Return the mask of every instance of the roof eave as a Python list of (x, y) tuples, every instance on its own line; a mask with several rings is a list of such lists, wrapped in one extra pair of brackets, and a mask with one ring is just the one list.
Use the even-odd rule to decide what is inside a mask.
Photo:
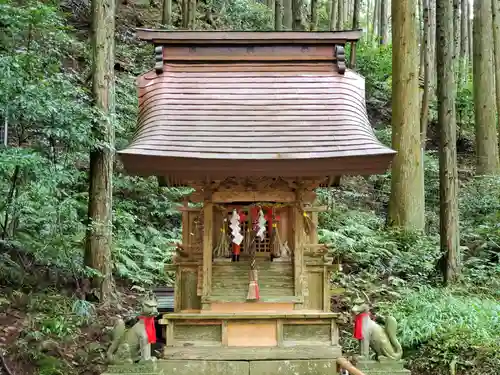
[[(236, 176), (269, 177), (322, 177), (348, 175), (370, 175), (383, 174), (389, 169), (396, 152), (388, 147), (384, 152), (376, 155), (364, 155), (340, 157), (334, 157), (322, 159), (293, 159), (271, 160), (222, 160), (170, 157), (131, 153), (126, 150), (117, 152), (128, 174), (143, 176), (170, 176), (180, 184), (185, 180), (204, 180), (208, 178), (217, 179)], [(256, 167), (251, 170), (247, 169), (250, 164)], [(234, 166), (228, 168), (228, 164)]]
[(357, 42), (362, 36), (362, 29), (339, 31), (309, 32), (286, 31), (278, 32), (212, 31), (176, 31), (156, 29), (136, 28), (137, 35), (140, 40), (151, 42), (155, 44), (211, 44), (215, 45), (226, 44), (331, 44), (353, 42)]

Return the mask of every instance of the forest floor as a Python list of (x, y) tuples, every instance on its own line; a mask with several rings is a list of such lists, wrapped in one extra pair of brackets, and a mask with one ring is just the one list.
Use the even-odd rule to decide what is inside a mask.
[(4, 295), (2, 312), (0, 314), (0, 346), (1, 359), (0, 374), (13, 375), (48, 374), (55, 375), (60, 373), (69, 374), (96, 375), (105, 371), (105, 352), (109, 344), (110, 332), (116, 318), (125, 318), (133, 316), (136, 306), (137, 294), (124, 288), (119, 289), (116, 301), (109, 305), (90, 304), (81, 308), (91, 307), (94, 311), (89, 311), (87, 316), (78, 312), (74, 297), (76, 290), (55, 288), (43, 291), (26, 293), (19, 289), (1, 289), (0, 295)]

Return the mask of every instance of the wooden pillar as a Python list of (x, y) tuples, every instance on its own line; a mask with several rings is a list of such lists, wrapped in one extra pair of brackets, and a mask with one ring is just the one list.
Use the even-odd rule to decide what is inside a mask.
[[(210, 201), (205, 201), (203, 211), (203, 270), (202, 301), (203, 301), (210, 297), (212, 288), (212, 263), (213, 241), (213, 203)], [(202, 309), (210, 309), (210, 304), (203, 302), (202, 305)]]
[[(293, 225), (294, 245), (294, 282), (295, 296), (304, 300), (305, 280), (306, 273), (304, 267), (304, 261), (303, 257), (304, 251), (303, 247), (305, 234), (304, 227), (303, 214), (300, 208), (297, 205), (293, 207), (293, 213), (294, 227)], [(301, 191), (297, 191), (296, 196), (296, 201), (301, 203), (302, 199)], [(301, 309), (304, 307), (304, 303), (295, 303), (295, 309)]]

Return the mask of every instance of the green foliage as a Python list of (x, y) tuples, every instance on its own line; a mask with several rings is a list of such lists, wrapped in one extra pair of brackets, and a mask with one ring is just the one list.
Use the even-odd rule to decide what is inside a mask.
[[(0, 97), (0, 119), (8, 121), (11, 148), (0, 149), (0, 188), (5, 199), (0, 202), (0, 234), (20, 251), (26, 261), (21, 268), (8, 253), (2, 255), (0, 267), (3, 279), (10, 283), (24, 284), (37, 283), (30, 267), (41, 266), (56, 269), (58, 278), (70, 279), (83, 277), (94, 272), (84, 267), (82, 253), (86, 230), (88, 149), (96, 145), (92, 137), (91, 125), (97, 121), (99, 114), (93, 110), (88, 93), (79, 74), (69, 68), (74, 60), (86, 57), (85, 49), (74, 37), (64, 18), (55, 6), (34, 1), (20, 5), (10, 0), (1, 0), (0, 22), (7, 31), (2, 35), (0, 47), (0, 91), (5, 94)], [(163, 270), (165, 262), (170, 260), (170, 243), (179, 237), (180, 215), (173, 209), (172, 202), (184, 193), (177, 190), (158, 189), (155, 180), (125, 177), (118, 173), (115, 178), (114, 235), (114, 247), (115, 275), (139, 284), (170, 283)], [(137, 100), (134, 76), (127, 73), (117, 76), (117, 147), (123, 148), (135, 127)], [(125, 65), (143, 62), (136, 67), (144, 71), (146, 48), (129, 44), (127, 48), (118, 47), (117, 55)], [(82, 77), (90, 73), (88, 69), (82, 72)]]
[(398, 322), (401, 342), (403, 346), (411, 348), (419, 348), (418, 353), (420, 357), (414, 356), (414, 365), (421, 371), (431, 372), (435, 374), (448, 373), (439, 367), (439, 363), (449, 363), (455, 359), (457, 373), (470, 374), (496, 374), (500, 363), (500, 342), (498, 332), (500, 332), (500, 303), (496, 300), (480, 297), (458, 295), (443, 289), (422, 287), (409, 293), (395, 303), (380, 305), (382, 313), (393, 315)]
[(203, 14), (210, 14), (210, 25), (205, 24), (199, 25), (202, 27), (208, 27), (215, 30), (255, 31), (272, 31), (274, 27), (274, 22), (271, 10), (264, 4), (260, 2), (248, 0), (207, 0), (200, 4), (199, 12)]
[(390, 98), (392, 86), (392, 45), (382, 46), (375, 46), (369, 42), (361, 42), (356, 52), (356, 65), (359, 73), (366, 77), (366, 85), (367, 95), (371, 98), (375, 97), (379, 99), (385, 99)]

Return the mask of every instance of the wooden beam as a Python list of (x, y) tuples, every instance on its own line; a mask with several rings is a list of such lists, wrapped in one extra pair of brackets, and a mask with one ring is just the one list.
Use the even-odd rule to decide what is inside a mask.
[[(309, 207), (304, 207), (304, 211), (314, 213), (323, 212), (328, 211), (328, 207), (326, 206), (313, 206)], [(314, 218), (313, 219), (314, 221)]]
[(184, 213), (185, 212), (199, 212), (204, 208), (200, 207), (192, 207), (178, 206), (180, 207), (176, 207), (177, 211)]
[(214, 192), (212, 200), (215, 203), (247, 202), (285, 202), (290, 203), (295, 201), (295, 193), (288, 191), (224, 191)]

